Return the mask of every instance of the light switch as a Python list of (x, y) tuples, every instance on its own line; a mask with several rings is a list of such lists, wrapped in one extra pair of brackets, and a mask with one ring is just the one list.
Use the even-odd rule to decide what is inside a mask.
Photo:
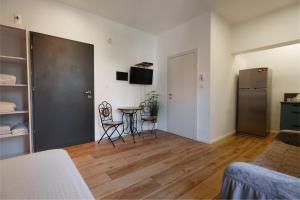
[(204, 78), (203, 74), (200, 74), (199, 76), (199, 80), (202, 81), (204, 80)]

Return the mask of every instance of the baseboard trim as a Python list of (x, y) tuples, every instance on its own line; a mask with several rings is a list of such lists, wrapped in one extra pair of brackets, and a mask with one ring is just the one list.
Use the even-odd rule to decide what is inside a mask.
[(210, 141), (210, 144), (212, 144), (224, 139), (233, 135), (236, 134), (236, 130), (232, 130), (234, 131), (231, 131), (222, 136), (221, 136)]
[(211, 144), (211, 142), (205, 139), (200, 138), (200, 140), (198, 137), (196, 141), (207, 144)]
[(270, 130), (271, 135), (272, 133), (276, 134), (280, 132), (280, 130)]

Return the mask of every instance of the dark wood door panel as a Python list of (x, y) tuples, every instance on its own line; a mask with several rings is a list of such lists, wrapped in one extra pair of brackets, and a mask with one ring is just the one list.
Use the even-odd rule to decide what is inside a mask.
[[(67, 146), (89, 142), (94, 140), (94, 100), (93, 96), (94, 90), (94, 49), (93, 45), (78, 42), (55, 37), (33, 32), (30, 32), (30, 39), (32, 48), (31, 52), (32, 70), (32, 78), (34, 90), (33, 93), (33, 102), (35, 151), (39, 151), (56, 148), (61, 148)], [(86, 91), (90, 91), (91, 95), (85, 94)]]

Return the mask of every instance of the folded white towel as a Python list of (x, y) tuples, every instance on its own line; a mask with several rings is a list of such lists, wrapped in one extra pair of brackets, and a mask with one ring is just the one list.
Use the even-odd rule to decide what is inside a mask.
[(14, 112), (16, 109), (16, 104), (11, 102), (8, 102), (0, 101), (0, 112)]
[(28, 131), (24, 130), (13, 130), (12, 129), (11, 134), (16, 135), (23, 135), (28, 134)]
[(10, 131), (0, 131), (0, 135), (5, 135), (12, 134), (12, 132)]
[(11, 129), (12, 128), (8, 125), (6, 125), (0, 124), (0, 132), (5, 131), (10, 131)]
[(16, 76), (5, 74), (0, 74), (0, 84), (7, 85), (15, 85), (16, 83)]
[(26, 125), (24, 124), (19, 124), (17, 125), (13, 127), (12, 128), (12, 132), (11, 130), (12, 134), (28, 134), (29, 132), (29, 131)]

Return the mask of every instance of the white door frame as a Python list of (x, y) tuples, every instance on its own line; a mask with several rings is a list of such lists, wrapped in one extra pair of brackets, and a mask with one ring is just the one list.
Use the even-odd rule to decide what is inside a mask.
[[(195, 74), (194, 78), (195, 82), (195, 91), (194, 95), (195, 103), (195, 110), (193, 114), (194, 116), (194, 140), (197, 140), (198, 136), (197, 135), (198, 125), (197, 127), (198, 121), (197, 123), (198, 115), (198, 77), (198, 72), (199, 74), (198, 65), (198, 49), (194, 49), (187, 51), (173, 55), (167, 57), (167, 81), (168, 79), (170, 60), (174, 58), (190, 54), (194, 54), (195, 56), (195, 64), (194, 68), (196, 73)], [(168, 103), (168, 99), (167, 101), (167, 119), (168, 117), (168, 110), (169, 108)], [(167, 86), (167, 93), (170, 92), (168, 90), (168, 84)], [(168, 128), (168, 118), (167, 120), (167, 130)], [(167, 99), (168, 97), (168, 93), (167, 95)]]

